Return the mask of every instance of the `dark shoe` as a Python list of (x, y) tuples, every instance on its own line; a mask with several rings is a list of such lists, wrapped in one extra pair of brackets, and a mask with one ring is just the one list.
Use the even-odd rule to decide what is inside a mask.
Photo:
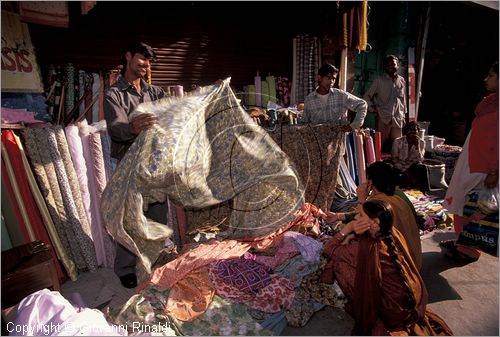
[(121, 284), (125, 287), (128, 288), (135, 288), (137, 285), (137, 278), (135, 274), (134, 273), (130, 273), (120, 277)]
[(443, 240), (445, 241), (440, 241), (439, 244), (442, 247), (446, 249), (455, 249), (456, 247), (456, 241), (454, 240)]

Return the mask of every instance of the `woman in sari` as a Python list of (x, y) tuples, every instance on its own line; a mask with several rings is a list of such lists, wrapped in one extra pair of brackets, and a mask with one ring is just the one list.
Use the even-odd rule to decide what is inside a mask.
[(393, 210), (389, 203), (381, 200), (370, 200), (363, 204), (359, 214), (332, 237), (325, 242), (323, 254), (330, 259), (322, 275), (322, 282), (332, 283), (336, 280), (349, 301), (346, 305), (346, 310), (355, 320), (353, 335), (452, 335), (452, 331), (442, 319), (427, 308), (428, 294), (423, 281), (415, 264), (409, 254), (408, 247), (401, 233), (393, 225)]

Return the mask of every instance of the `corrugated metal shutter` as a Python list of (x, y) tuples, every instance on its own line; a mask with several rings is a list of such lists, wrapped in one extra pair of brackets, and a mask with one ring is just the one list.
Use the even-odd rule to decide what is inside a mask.
[[(220, 78), (231, 76), (233, 86), (240, 90), (244, 85), (251, 84), (257, 71), (263, 76), (268, 74), (292, 77), (292, 40), (295, 34), (304, 32), (313, 33), (318, 29), (318, 13), (325, 14), (319, 8), (309, 6), (302, 8), (300, 25), (290, 25), (286, 22), (277, 22), (271, 15), (266, 21), (258, 18), (265, 13), (277, 13), (279, 4), (271, 3), (265, 9), (248, 3), (244, 6), (223, 4), (144, 2), (120, 2), (119, 15), (115, 14), (117, 10), (116, 3), (110, 2), (99, 2), (87, 16), (70, 15), (70, 26), (67, 30), (38, 25), (30, 25), (30, 30), (40, 66), (42, 70), (50, 64), (61, 65), (70, 62), (77, 68), (92, 71), (115, 69), (120, 64), (123, 50), (132, 41), (141, 40), (153, 46), (158, 53), (158, 61), (152, 65), (152, 82), (163, 87), (180, 84), (188, 91), (192, 84), (201, 85), (209, 84)], [(226, 13), (206, 10), (211, 6), (228, 6), (231, 12)], [(317, 14), (311, 15), (303, 11), (306, 10)]]

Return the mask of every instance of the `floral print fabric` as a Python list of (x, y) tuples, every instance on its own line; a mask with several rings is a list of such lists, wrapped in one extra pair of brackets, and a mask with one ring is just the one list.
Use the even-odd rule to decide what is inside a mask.
[(208, 86), (191, 95), (183, 97), (170, 97), (139, 105), (129, 118), (145, 112), (154, 113), (160, 118), (158, 124), (138, 136), (118, 166), (102, 195), (101, 208), (105, 225), (114, 238), (138, 257), (138, 265), (150, 273), (152, 264), (158, 256), (164, 240), (173, 234), (166, 226), (144, 218), (143, 205), (155, 201), (163, 202), (167, 196), (187, 207), (205, 208), (232, 200), (227, 237), (235, 238), (264, 236), (271, 233), (293, 219), (295, 211), (303, 205), (303, 192), (301, 183), (287, 156), (263, 129), (255, 124), (239, 104), (226, 79), (219, 85)]

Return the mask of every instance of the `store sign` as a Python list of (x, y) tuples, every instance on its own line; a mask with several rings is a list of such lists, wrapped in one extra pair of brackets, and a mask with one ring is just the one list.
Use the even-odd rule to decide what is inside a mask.
[(21, 22), (18, 14), (2, 10), (1, 17), (2, 23), (1, 64), (1, 88), (2, 92), (35, 92), (39, 93), (43, 92), (43, 88), (39, 68), (37, 64), (27, 24)]

